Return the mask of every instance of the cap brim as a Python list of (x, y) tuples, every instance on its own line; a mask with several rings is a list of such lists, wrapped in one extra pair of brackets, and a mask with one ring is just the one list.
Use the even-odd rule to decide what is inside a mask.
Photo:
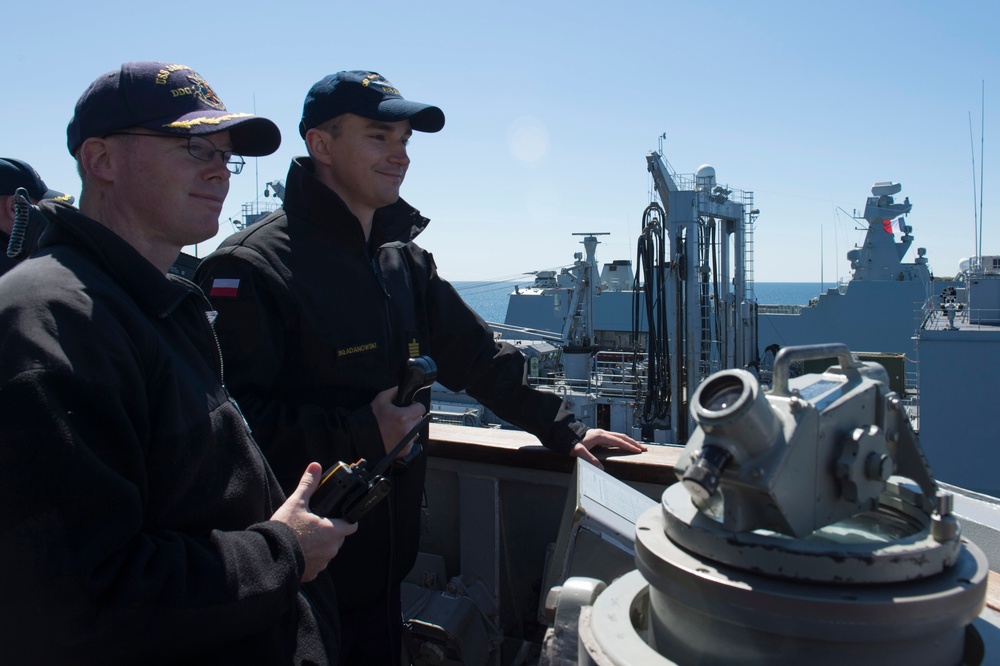
[(245, 156), (264, 156), (272, 154), (278, 150), (281, 142), (281, 135), (278, 126), (267, 118), (253, 117), (243, 122), (239, 122), (229, 128), (233, 144), (233, 149), (237, 154)]
[(44, 200), (49, 199), (60, 201), (71, 205), (75, 203), (75, 199), (74, 197), (52, 189), (47, 189), (40, 199)]
[(435, 106), (420, 103), (398, 98), (390, 98), (380, 102), (377, 108), (378, 120), (396, 121), (409, 120), (413, 130), (418, 131), (432, 133), (440, 131), (445, 123), (445, 117), (442, 110)]
[(191, 135), (207, 135), (229, 130), (234, 153), (244, 156), (264, 156), (272, 154), (279, 148), (281, 140), (280, 131), (275, 123), (268, 119), (250, 114), (208, 110), (201, 110), (176, 118), (166, 118), (144, 123), (140, 126), (159, 131), (186, 136)]

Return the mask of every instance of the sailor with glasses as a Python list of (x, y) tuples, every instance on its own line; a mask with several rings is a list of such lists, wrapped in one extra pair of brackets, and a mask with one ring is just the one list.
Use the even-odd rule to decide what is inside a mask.
[(37, 252), (0, 279), (0, 512), (0, 655), (5, 663), (331, 664), (338, 658), (339, 629), (334, 589), (325, 568), (357, 526), (313, 514), (308, 506), (323, 469), (316, 463), (303, 467), (300, 483), (285, 496), (223, 382), (223, 365), (207, 298), (194, 284), (167, 272), (183, 247), (215, 236), (232, 175), (241, 172), (243, 157), (273, 154), (281, 142), (278, 128), (269, 119), (228, 111), (204, 79), (185, 65), (136, 61), (99, 77), (81, 96), (67, 131), (69, 149), (83, 181), (78, 208), (47, 200), (39, 206), (50, 222)]
[[(232, 174), (237, 175), (241, 173), (245, 163), (244, 159), (231, 151), (225, 151), (218, 148), (207, 138), (196, 136), (189, 136), (186, 140), (188, 153), (197, 160), (205, 162), (211, 162), (217, 154), (221, 161)], [(118, 131), (106, 134), (105, 138), (115, 136), (149, 137), (156, 138), (176, 139), (178, 137), (168, 134), (142, 133), (135, 132)]]

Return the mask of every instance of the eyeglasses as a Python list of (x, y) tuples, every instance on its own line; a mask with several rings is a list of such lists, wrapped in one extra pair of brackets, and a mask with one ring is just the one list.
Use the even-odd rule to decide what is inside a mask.
[[(190, 155), (199, 161), (210, 162), (218, 154), (228, 170), (235, 175), (241, 173), (245, 163), (244, 159), (230, 151), (224, 151), (217, 149), (213, 143), (207, 139), (197, 136), (187, 136), (187, 149)], [(135, 133), (123, 132), (113, 132), (104, 136), (112, 136), (119, 135), (174, 139), (183, 137), (167, 134)]]

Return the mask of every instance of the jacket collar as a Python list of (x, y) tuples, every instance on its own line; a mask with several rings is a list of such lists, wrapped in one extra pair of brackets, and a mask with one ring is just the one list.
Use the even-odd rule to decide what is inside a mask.
[[(283, 208), (288, 213), (308, 220), (314, 224), (326, 227), (332, 226), (347, 238), (363, 242), (361, 224), (338, 195), (316, 177), (313, 160), (308, 157), (297, 157), (292, 160), (286, 181), (286, 194)], [(419, 211), (400, 198), (397, 202), (377, 210), (374, 215), (371, 237), (372, 248), (391, 242), (409, 242), (416, 238), (426, 227), (430, 220), (422, 216)]]
[(38, 206), (49, 222), (39, 241), (39, 248), (58, 253), (58, 246), (71, 246), (83, 252), (127, 292), (138, 305), (154, 316), (167, 316), (188, 296), (200, 293), (196, 286), (188, 280), (172, 274), (165, 275), (123, 239), (105, 226), (85, 215), (70, 205), (52, 200), (44, 200)]

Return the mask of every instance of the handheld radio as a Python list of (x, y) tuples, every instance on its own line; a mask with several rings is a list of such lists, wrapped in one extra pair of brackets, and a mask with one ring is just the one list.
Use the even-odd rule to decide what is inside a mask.
[[(314, 513), (333, 518), (340, 518), (355, 523), (391, 491), (391, 481), (383, 475), (398, 454), (430, 419), (429, 411), (378, 464), (371, 472), (367, 472), (367, 461), (363, 458), (352, 464), (341, 462), (324, 471), (320, 484), (310, 501)], [(408, 359), (401, 369), (399, 385), (393, 404), (401, 407), (411, 405), (416, 392), (431, 385), (436, 380), (437, 368), (433, 360), (427, 356)]]

